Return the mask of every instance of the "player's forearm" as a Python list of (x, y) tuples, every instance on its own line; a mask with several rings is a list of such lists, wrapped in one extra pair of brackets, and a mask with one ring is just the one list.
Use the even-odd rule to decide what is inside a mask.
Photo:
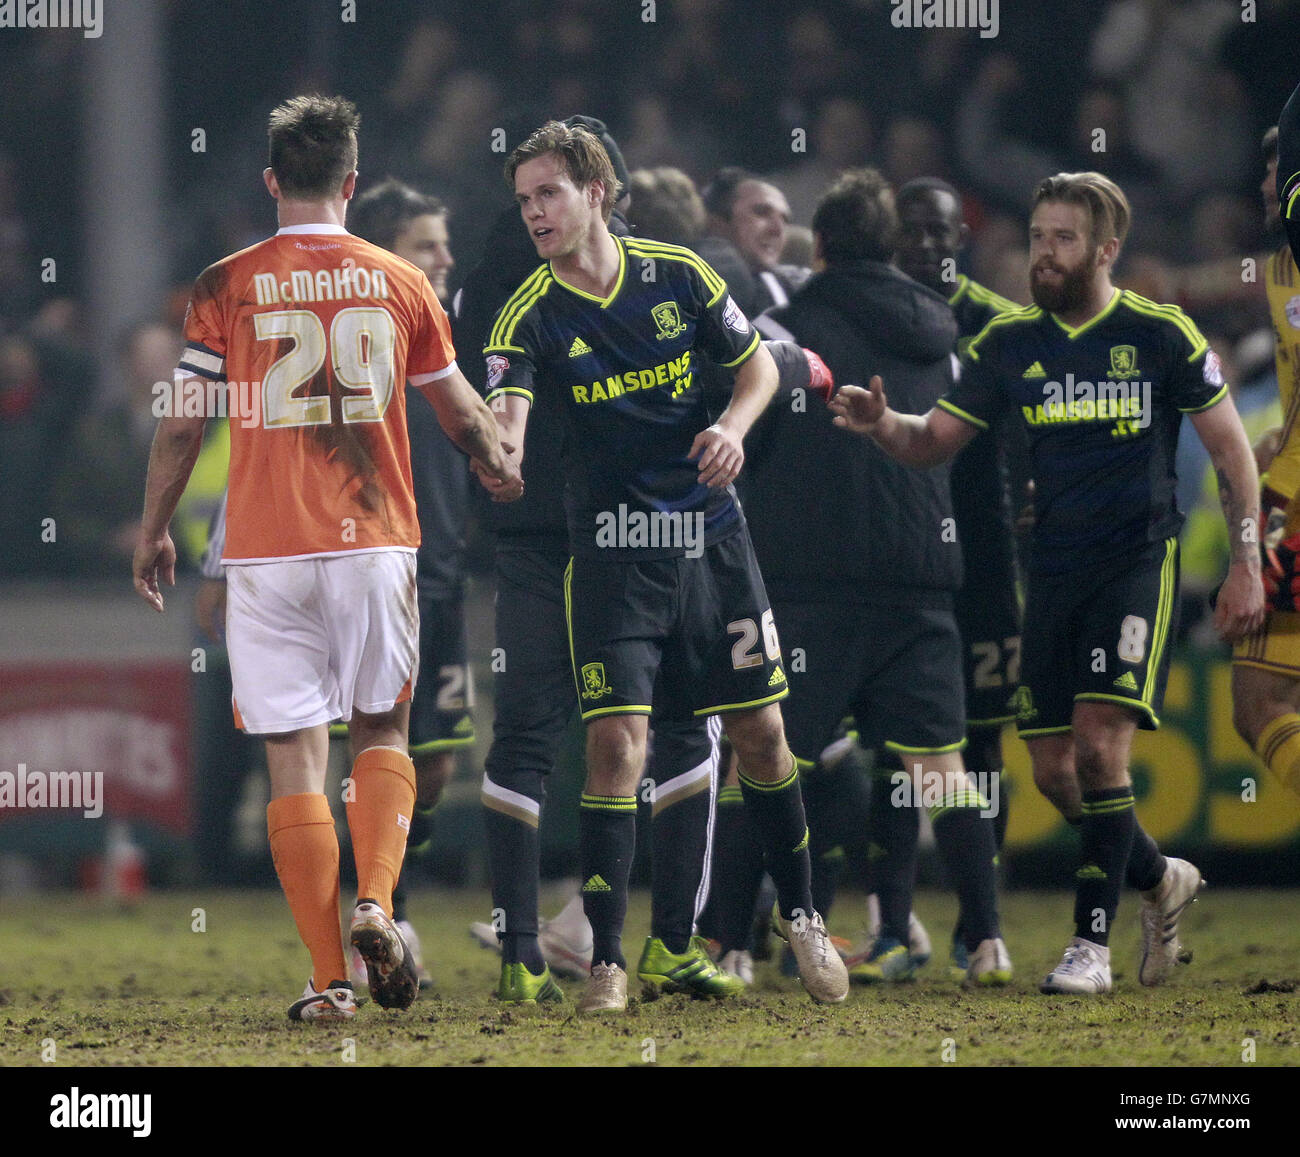
[(1264, 528), (1258, 525), (1260, 484), (1253, 453), (1230, 394), (1225, 396), (1216, 405), (1191, 416), (1191, 421), (1212, 462), (1218, 482), (1221, 503), (1227, 525), (1232, 563), (1257, 571), (1260, 565), (1259, 552)]
[(737, 371), (731, 402), (719, 417), (717, 424), (733, 431), (742, 439), (758, 417), (766, 408), (777, 392), (779, 377), (776, 366), (769, 351), (760, 343), (754, 354)]
[(147, 477), (142, 532), (146, 540), (159, 539), (165, 534), (187, 484), (202, 445), (203, 420), (163, 418), (159, 423), (151, 448)]
[(453, 444), (479, 463), (490, 473), (502, 479), (507, 473), (506, 456), (493, 412), (458, 370), (419, 387), (434, 409), (441, 427)]
[(503, 477), (507, 470), (506, 455), (501, 442), (508, 441), (493, 413), (483, 402), (478, 401), (477, 407), (464, 415), (464, 420), (455, 434), (448, 432), (454, 443), (470, 457), (479, 461), (491, 472)]
[(489, 408), (495, 422), (501, 442), (513, 447), (518, 460), (522, 462), (528, 417), (531, 410), (531, 404), (528, 399), (519, 395), (501, 394), (494, 397)]
[(941, 445), (934, 436), (927, 416), (904, 414), (887, 407), (883, 416), (869, 431), (869, 436), (892, 458), (906, 465), (921, 468), (933, 467), (946, 461), (953, 454), (948, 447)]
[(1220, 500), (1228, 530), (1232, 564), (1243, 563), (1256, 572), (1260, 567), (1259, 536), (1263, 529), (1256, 525), (1259, 482), (1253, 455), (1243, 434), (1242, 438), (1210, 452), (1218, 483)]

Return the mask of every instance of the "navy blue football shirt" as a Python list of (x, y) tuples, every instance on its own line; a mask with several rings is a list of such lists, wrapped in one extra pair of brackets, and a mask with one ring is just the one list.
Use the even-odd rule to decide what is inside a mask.
[(682, 544), (608, 537), (612, 518), (620, 528), (644, 525), (650, 515), (704, 516), (704, 546), (738, 530), (744, 523), (733, 487), (711, 489), (698, 482), (698, 463), (687, 458), (695, 437), (713, 422), (702, 387), (699, 354), (727, 368), (737, 368), (755, 352), (761, 339), (729, 294), (725, 282), (702, 258), (686, 248), (643, 239), (617, 238), (619, 271), (611, 293), (603, 299), (563, 283), (548, 262), (534, 271), (503, 306), (487, 340), (488, 402), (503, 394), (527, 397), (546, 390), (565, 416), (566, 497), (572, 551), (576, 554), (633, 559), (666, 558), (687, 553)]
[(1005, 313), (991, 321), (964, 352), (959, 382), (937, 405), (982, 430), (1007, 410), (1024, 425), (1029, 442), (1035, 488), (1035, 522), (1029, 562), (1030, 573), (1060, 576), (1179, 534), (1183, 519), (1175, 504), (1174, 456), (1182, 414), (1207, 410), (1227, 394), (1217, 358), (1193, 322), (1176, 306), (1155, 304), (1129, 291), (1116, 291), (1109, 305), (1083, 326), (1069, 328), (1054, 315), (1032, 306)]

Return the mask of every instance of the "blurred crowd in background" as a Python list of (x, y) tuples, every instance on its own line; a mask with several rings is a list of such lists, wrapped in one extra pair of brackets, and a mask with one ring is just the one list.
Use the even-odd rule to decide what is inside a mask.
[[(207, 6), (166, 3), (167, 139), (176, 143), (167, 174), (168, 228), (161, 238), (175, 289), (165, 301), (140, 301), (138, 321), (121, 333), (88, 333), (81, 276), (86, 201), (79, 141), (81, 60), (95, 45), (74, 31), (9, 34), (0, 48), (0, 410), (0, 576), (126, 576), (154, 423), (152, 384), (170, 380), (189, 285), (204, 265), (270, 234), (275, 214), (261, 184), (267, 112), (295, 91), (341, 92), (357, 102), (363, 115), (359, 191), (391, 174), (447, 203), (456, 276), (480, 261), (486, 231), (511, 196), (500, 175), (505, 152), (545, 119), (583, 112), (606, 120), (632, 172), (672, 166), (702, 189), (724, 165), (761, 173), (789, 202), (786, 263), (809, 263), (807, 227), (819, 195), (843, 168), (873, 165), (897, 185), (917, 176), (941, 176), (961, 190), (972, 235), (962, 270), (1012, 300), (1027, 303), (1026, 209), (1038, 179), (1059, 170), (1098, 169), (1121, 183), (1136, 214), (1118, 280), (1154, 299), (1182, 303), (1209, 336), (1250, 411), (1275, 402), (1271, 338), (1261, 278), (1243, 277), (1243, 259), (1265, 255), (1259, 143), (1297, 79), (1295, 0), (1260, 0), (1250, 23), (1230, 0), (1001, 0), (996, 38), (971, 29), (900, 30), (890, 26), (890, 0), (658, 0), (549, 0), (358, 2), (355, 26), (319, 0), (235, 1)], [(44, 550), (29, 525), (33, 510), (55, 517), (63, 550)], [(1204, 464), (1189, 459), (1183, 501), (1195, 504)], [(191, 149), (194, 128), (205, 130), (206, 152)], [(48, 258), (57, 263), (57, 280), (42, 279)], [(196, 548), (178, 542), (191, 567)]]

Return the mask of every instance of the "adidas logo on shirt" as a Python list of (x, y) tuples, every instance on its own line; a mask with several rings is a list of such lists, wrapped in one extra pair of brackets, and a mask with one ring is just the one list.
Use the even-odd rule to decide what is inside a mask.
[(568, 354), (569, 358), (574, 358), (592, 353), (591, 347), (580, 337), (575, 337)]
[(1035, 361), (1022, 375), (1023, 379), (1027, 379), (1046, 378), (1046, 373), (1042, 366), (1040, 361)]

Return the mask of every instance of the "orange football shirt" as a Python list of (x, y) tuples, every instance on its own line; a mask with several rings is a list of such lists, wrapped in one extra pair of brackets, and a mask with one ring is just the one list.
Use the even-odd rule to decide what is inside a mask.
[(269, 239), (210, 266), (197, 279), (184, 324), (185, 348), (177, 371), (196, 389), (195, 378), (224, 383), (231, 442), (227, 532), (223, 562), (242, 563), (380, 549), (415, 549), (420, 543), (405, 413), (404, 383), (420, 386), (450, 374), (456, 367), (448, 320), (424, 274), (406, 261), (331, 224), (288, 226)]

